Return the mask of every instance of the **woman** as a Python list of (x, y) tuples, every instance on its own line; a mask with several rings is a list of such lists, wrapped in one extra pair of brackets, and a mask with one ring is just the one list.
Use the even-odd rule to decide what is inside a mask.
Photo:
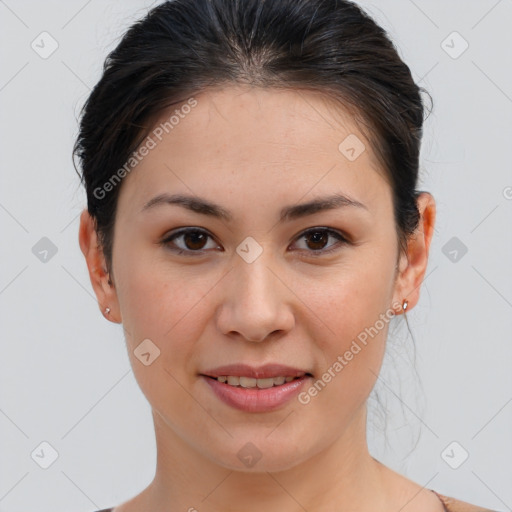
[(410, 311), (418, 302), (435, 221), (435, 201), (430, 193), (416, 190), (424, 110), (417, 85), (383, 29), (352, 2), (319, 0), (177, 0), (161, 4), (131, 27), (106, 62), (103, 75), (84, 107), (75, 152), (79, 158), (89, 203), (81, 216), (79, 240), (101, 310), (108, 320), (123, 324), (133, 373), (152, 408), (157, 447), (157, 467), (153, 482), (137, 496), (109, 510), (116, 512), (155, 511), (371, 511), (480, 511), (485, 509), (428, 490), (383, 465), (369, 454), (366, 439), (366, 404), (381, 367), (390, 318)]

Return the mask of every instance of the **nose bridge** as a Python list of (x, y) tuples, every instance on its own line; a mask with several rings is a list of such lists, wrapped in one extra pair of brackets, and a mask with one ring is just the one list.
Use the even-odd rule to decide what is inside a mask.
[(276, 265), (272, 263), (272, 257), (268, 249), (253, 261), (249, 262), (245, 260), (239, 261), (236, 267), (235, 273), (236, 283), (236, 292), (242, 301), (253, 300), (262, 300), (266, 302), (273, 301), (276, 293), (275, 281), (276, 277), (270, 269)]
[(272, 332), (290, 328), (292, 316), (285, 303), (283, 285), (276, 275), (279, 271), (270, 250), (264, 250), (252, 261), (241, 256), (231, 273), (230, 281), (221, 316), (219, 326), (225, 334), (237, 332), (245, 338), (251, 341), (262, 341)]

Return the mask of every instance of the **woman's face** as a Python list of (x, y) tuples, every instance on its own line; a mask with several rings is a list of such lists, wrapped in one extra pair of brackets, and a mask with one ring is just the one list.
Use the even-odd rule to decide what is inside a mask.
[[(136, 379), (152, 407), (159, 441), (186, 447), (229, 469), (281, 471), (309, 458), (339, 441), (357, 447), (364, 429), (365, 403), (379, 373), (390, 319), (406, 296), (406, 282), (395, 278), (398, 246), (393, 214), (391, 190), (367, 141), (348, 114), (313, 92), (281, 91), (235, 87), (206, 92), (166, 112), (154, 126), (145, 156), (123, 181), (118, 203), (113, 246), (114, 291), (105, 304), (112, 308), (111, 317), (123, 322), (130, 359)], [(261, 402), (254, 398), (258, 389), (233, 388), (203, 375), (221, 366), (238, 364), (258, 367), (269, 364), (285, 365), (309, 373), (286, 401), (277, 401), (277, 387)], [(216, 205), (212, 208), (191, 209), (162, 200), (146, 205), (158, 196), (178, 194)], [(355, 204), (341, 202), (331, 209), (300, 208), (300, 206), (336, 194), (349, 198)], [(214, 388), (232, 398), (230, 403), (220, 398)], [(169, 238), (185, 227), (192, 232)], [(291, 371), (282, 369), (275, 372), (283, 376)], [(212, 214), (225, 211), (230, 218)]]

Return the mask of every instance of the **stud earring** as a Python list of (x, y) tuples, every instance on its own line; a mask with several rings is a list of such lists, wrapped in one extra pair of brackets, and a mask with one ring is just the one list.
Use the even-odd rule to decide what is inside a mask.
[(105, 313), (108, 315), (110, 313), (111, 309), (108, 307), (105, 308)]
[(403, 310), (405, 313), (405, 309), (406, 310), (408, 306), (408, 302), (407, 299), (404, 299), (402, 305)]

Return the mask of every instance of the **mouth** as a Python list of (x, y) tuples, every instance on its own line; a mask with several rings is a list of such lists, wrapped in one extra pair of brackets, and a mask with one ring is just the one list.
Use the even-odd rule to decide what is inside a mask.
[(199, 375), (218, 399), (231, 407), (250, 413), (262, 413), (274, 411), (289, 404), (294, 396), (296, 396), (313, 377), (312, 373), (305, 368), (288, 366), (276, 362), (257, 367), (244, 363), (230, 364), (202, 371)]
[(305, 377), (312, 377), (312, 374), (308, 372), (300, 372), (300, 375), (283, 375), (274, 377), (258, 378), (243, 376), (227, 375), (213, 376), (202, 374), (201, 375), (208, 378), (236, 388), (257, 389), (269, 389), (269, 388), (282, 386), (295, 380), (303, 379)]
[(279, 375), (262, 378), (251, 377), (244, 375), (215, 375), (199, 374), (215, 397), (228, 406), (249, 413), (269, 413), (286, 406), (292, 403), (292, 399), (299, 394), (306, 384), (312, 380), (312, 374), (308, 372), (295, 372), (295, 375)]

